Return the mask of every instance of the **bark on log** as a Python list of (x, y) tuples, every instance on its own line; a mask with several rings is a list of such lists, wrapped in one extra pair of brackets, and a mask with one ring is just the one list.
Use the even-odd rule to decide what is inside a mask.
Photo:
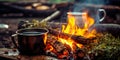
[(95, 37), (91, 38), (86, 38), (82, 36), (72, 35), (64, 33), (58, 31), (52, 30), (54, 29), (49, 29), (49, 33), (55, 36), (59, 36), (60, 38), (67, 39), (71, 37), (71, 39), (72, 39), (76, 42), (84, 45), (88, 44), (93, 43), (96, 38)]

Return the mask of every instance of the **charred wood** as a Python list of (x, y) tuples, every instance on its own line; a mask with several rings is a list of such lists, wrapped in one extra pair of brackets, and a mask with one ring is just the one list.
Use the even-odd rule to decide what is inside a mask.
[(55, 36), (59, 36), (61, 38), (65, 39), (69, 39), (71, 36), (71, 39), (78, 43), (80, 43), (84, 45), (89, 44), (94, 42), (95, 37), (91, 38), (86, 38), (82, 36), (72, 35), (64, 33), (58, 31), (52, 30), (54, 29), (49, 29), (49, 33)]

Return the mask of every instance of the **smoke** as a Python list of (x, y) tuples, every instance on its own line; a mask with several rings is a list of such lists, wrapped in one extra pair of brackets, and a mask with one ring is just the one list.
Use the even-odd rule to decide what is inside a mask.
[(87, 11), (90, 17), (94, 18), (95, 22), (95, 23), (99, 23), (100, 22), (100, 18), (104, 16), (100, 16), (105, 14), (102, 13), (104, 12), (99, 12), (99, 8), (93, 6), (100, 5), (104, 5), (108, 3), (110, 1), (108, 0), (76, 0), (76, 4), (74, 4), (73, 8), (73, 12), (80, 12)]

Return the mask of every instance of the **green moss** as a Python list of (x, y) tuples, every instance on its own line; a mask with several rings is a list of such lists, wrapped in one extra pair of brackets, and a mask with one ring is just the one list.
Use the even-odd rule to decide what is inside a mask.
[(94, 53), (96, 55), (97, 59), (97, 60), (101, 59), (105, 59), (110, 60), (108, 59), (113, 60), (120, 60), (119, 56), (120, 58), (120, 52), (119, 54), (120, 50), (120, 38), (118, 38), (120, 37), (116, 38), (110, 34), (104, 34), (102, 35), (104, 36), (100, 37), (97, 38), (98, 42), (97, 44), (92, 43), (91, 45), (92, 47), (90, 51), (88, 52)]

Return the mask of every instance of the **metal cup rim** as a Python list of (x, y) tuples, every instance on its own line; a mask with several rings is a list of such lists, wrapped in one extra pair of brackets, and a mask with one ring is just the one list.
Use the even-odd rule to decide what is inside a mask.
[(67, 12), (68, 16), (69, 14), (72, 15), (79, 15), (88, 14), (85, 12)]
[[(18, 35), (29, 36), (34, 36), (46, 34), (49, 32), (48, 29), (42, 28), (23, 28), (25, 29), (20, 29), (16, 31), (17, 36)], [(30, 31), (35, 30), (33, 31), (37, 30), (44, 30), (44, 32), (40, 34), (36, 34), (32, 35), (33, 34), (29, 35), (31, 34), (26, 35), (28, 34), (22, 34), (22, 31), (26, 31), (27, 30), (32, 30)], [(40, 31), (36, 31), (38, 32)]]

